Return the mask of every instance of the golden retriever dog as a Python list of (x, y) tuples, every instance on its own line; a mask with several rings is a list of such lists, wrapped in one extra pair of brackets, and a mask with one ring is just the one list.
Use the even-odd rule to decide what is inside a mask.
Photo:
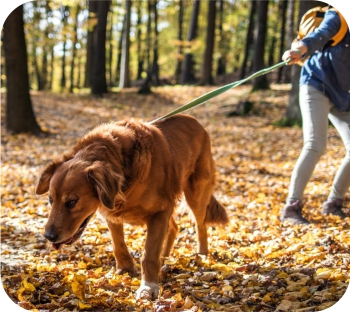
[(125, 273), (136, 274), (133, 259), (129, 253), (124, 238), (123, 223), (147, 226), (147, 234), (144, 251), (141, 262), (141, 284), (136, 293), (136, 298), (149, 298), (154, 299), (158, 296), (159, 288), (158, 274), (160, 270), (161, 258), (169, 255), (177, 233), (177, 226), (173, 217), (174, 207), (183, 194), (195, 218), (198, 242), (198, 253), (208, 254), (207, 226), (214, 224), (226, 224), (228, 219), (225, 209), (212, 195), (215, 181), (215, 166), (211, 153), (211, 145), (209, 135), (195, 118), (181, 114), (153, 123), (129, 120), (104, 124), (98, 126), (84, 136), (71, 150), (49, 164), (42, 173), (36, 189), (37, 194), (49, 193), (51, 208), (44, 235), (56, 250), (66, 244), (71, 244), (79, 238), (96, 210), (105, 218), (112, 237), (117, 273)]

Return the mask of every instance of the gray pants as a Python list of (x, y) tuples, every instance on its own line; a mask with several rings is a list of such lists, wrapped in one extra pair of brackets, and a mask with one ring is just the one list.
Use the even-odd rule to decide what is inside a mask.
[(337, 130), (345, 146), (346, 154), (335, 176), (330, 194), (327, 199), (343, 199), (350, 186), (350, 112), (342, 113), (337, 110), (326, 96), (315, 88), (309, 85), (302, 85), (300, 88), (299, 98), (303, 122), (303, 128), (304, 146), (292, 173), (287, 202), (288, 204), (296, 200), (302, 201), (303, 194), (307, 184), (311, 177), (317, 163), (322, 155), (326, 151), (327, 143), (328, 118)]

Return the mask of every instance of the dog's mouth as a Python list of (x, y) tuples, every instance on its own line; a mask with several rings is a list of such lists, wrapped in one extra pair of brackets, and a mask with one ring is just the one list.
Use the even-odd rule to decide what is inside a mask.
[(86, 218), (82, 223), (77, 231), (72, 237), (65, 241), (58, 243), (52, 243), (52, 246), (55, 250), (59, 250), (63, 245), (70, 245), (74, 243), (75, 241), (79, 239), (87, 225), (93, 214), (92, 214)]

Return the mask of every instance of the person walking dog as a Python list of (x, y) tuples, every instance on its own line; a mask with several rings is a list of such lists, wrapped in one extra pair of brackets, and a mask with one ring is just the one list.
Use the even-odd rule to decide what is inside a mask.
[(350, 186), (350, 34), (348, 26), (344, 37), (337, 45), (330, 45), (331, 40), (338, 32), (341, 27), (342, 20), (337, 11), (328, 9), (319, 27), (299, 41), (293, 43), (291, 49), (286, 51), (282, 57), (284, 61), (290, 60), (289, 65), (305, 60), (301, 70), (299, 100), (303, 123), (303, 136), (304, 144), (300, 155), (293, 170), (286, 203), (281, 212), (281, 221), (288, 221), (294, 224), (309, 224), (308, 220), (302, 216), (303, 201), (302, 200), (305, 189), (322, 154), (326, 151), (328, 123), (328, 118), (338, 132), (345, 146), (346, 154), (334, 178), (328, 199), (323, 203), (321, 213), (325, 215), (333, 214), (343, 218), (347, 217), (342, 210), (346, 193)]

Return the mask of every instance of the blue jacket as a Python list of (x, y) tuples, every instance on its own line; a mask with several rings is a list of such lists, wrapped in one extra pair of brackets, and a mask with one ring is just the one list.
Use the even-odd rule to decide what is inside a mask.
[(301, 40), (307, 47), (310, 58), (306, 60), (301, 70), (300, 85), (307, 84), (311, 85), (325, 94), (339, 111), (350, 111), (350, 32), (348, 31), (343, 40), (334, 47), (330, 46), (323, 49), (327, 42), (337, 33), (340, 28), (340, 19), (337, 13), (333, 9), (326, 12), (324, 19), (318, 28), (312, 33), (308, 34), (305, 38)]

